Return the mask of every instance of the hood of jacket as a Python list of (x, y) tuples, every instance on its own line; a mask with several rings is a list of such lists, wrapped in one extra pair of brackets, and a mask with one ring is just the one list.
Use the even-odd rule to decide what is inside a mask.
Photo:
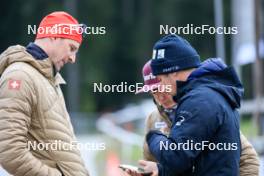
[(200, 67), (199, 67), (194, 71), (191, 74), (185, 82), (177, 81), (177, 94), (175, 98), (176, 100), (183, 96), (187, 92), (199, 86), (205, 86), (210, 88), (220, 93), (228, 102), (233, 108), (240, 108), (240, 102), (242, 98), (244, 91), (242, 84), (239, 79), (233, 67), (227, 67), (225, 63), (219, 58), (210, 58), (203, 62)]
[(50, 59), (49, 58), (42, 60), (37, 60), (32, 57), (26, 50), (26, 48), (20, 45), (14, 45), (16, 46), (11, 46), (3, 52), (0, 56), (0, 76), (8, 66), (16, 62), (23, 62), (28, 64), (32, 66), (36, 69), (43, 75), (47, 78), (51, 80), (54, 76), (53, 65)]

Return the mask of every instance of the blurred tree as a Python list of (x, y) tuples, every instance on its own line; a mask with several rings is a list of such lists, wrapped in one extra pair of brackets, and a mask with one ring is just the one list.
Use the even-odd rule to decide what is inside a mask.
[[(102, 35), (98, 34), (90, 35), (86, 36), (78, 54), (79, 72), (80, 84), (80, 107), (77, 107), (78, 110), (87, 112), (100, 111), (106, 111), (119, 108), (130, 102), (135, 102), (148, 95), (136, 96), (132, 93), (105, 93), (93, 92), (93, 83), (114, 84), (119, 84), (126, 81), (128, 85), (138, 82), (143, 82), (141, 71), (143, 65), (151, 57), (153, 44), (163, 36), (159, 34), (159, 29), (160, 25), (179, 26), (185, 26), (190, 23), (196, 26), (200, 26), (204, 24), (214, 26), (213, 1), (170, 0), (158, 1), (160, 0), (111, 0), (113, 1), (105, 0), (76, 0), (76, 16), (80, 22), (94, 28), (99, 27), (105, 27), (106, 34)], [(35, 0), (22, 1), (16, 0), (2, 1), (0, 34), (1, 38), (0, 46), (1, 52), (10, 45), (17, 44), (28, 45), (26, 44), (34, 39), (34, 35), (27, 35), (27, 24), (34, 24), (38, 25), (41, 19), (47, 14), (56, 10), (65, 10), (64, 1), (62, 0), (53, 1)], [(215, 46), (214, 35), (207, 34), (205, 35), (183, 35), (197, 50), (203, 59), (215, 56)], [(229, 25), (230, 1), (224, 1), (225, 19), (227, 26)], [(228, 49), (231, 36), (227, 36), (226, 39)], [(230, 50), (227, 50), (227, 56), (230, 57)], [(63, 75), (69, 77), (66, 73), (64, 68)], [(72, 98), (66, 97), (68, 103)]]

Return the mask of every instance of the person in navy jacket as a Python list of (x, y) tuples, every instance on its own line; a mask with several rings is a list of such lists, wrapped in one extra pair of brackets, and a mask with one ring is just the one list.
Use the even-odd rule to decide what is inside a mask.
[(160, 84), (166, 86), (171, 86), (171, 93), (178, 105), (174, 115), (171, 133), (167, 136), (160, 132), (153, 130), (148, 133), (146, 138), (150, 151), (158, 161), (158, 164), (147, 161), (139, 161), (144, 169), (153, 172), (152, 176), (156, 175), (165, 176), (189, 175), (202, 176), (235, 176), (239, 175), (239, 165), (241, 149), (239, 127), (239, 115), (237, 110), (240, 106), (240, 102), (243, 94), (243, 87), (236, 73), (232, 67), (227, 67), (222, 60), (218, 58), (208, 59), (201, 63), (200, 58), (195, 49), (184, 39), (176, 35), (168, 35), (159, 40), (154, 46), (151, 67), (154, 75), (160, 80)]

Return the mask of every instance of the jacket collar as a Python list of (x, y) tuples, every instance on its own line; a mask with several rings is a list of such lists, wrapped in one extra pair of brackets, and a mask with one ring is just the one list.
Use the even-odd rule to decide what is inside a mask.
[(30, 54), (37, 60), (43, 60), (49, 57), (45, 51), (40, 47), (34, 43), (32, 42), (31, 42), (27, 45), (26, 50), (29, 54)]
[[(48, 57), (44, 59), (40, 60), (35, 59), (31, 54), (27, 52), (26, 48), (20, 45), (14, 45), (16, 46), (11, 46), (1, 54), (0, 59), (0, 74), (10, 65), (16, 62), (23, 62), (28, 64), (35, 68), (37, 70), (44, 76), (49, 80), (54, 83), (57, 81), (55, 81), (55, 78), (57, 74), (58, 74), (54, 68), (54, 66), (50, 58)], [(56, 78), (60, 80), (58, 81), (56, 82), (58, 83), (63, 83), (62, 79), (58, 78)]]
[(57, 72), (56, 76), (55, 74), (54, 82), (55, 86), (62, 84), (66, 84), (66, 82), (63, 78), (60, 73)]

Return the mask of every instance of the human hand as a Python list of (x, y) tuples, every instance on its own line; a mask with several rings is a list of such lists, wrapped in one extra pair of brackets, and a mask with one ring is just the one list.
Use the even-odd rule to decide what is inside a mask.
[(123, 176), (142, 176), (142, 174), (132, 170), (128, 169), (126, 169), (124, 173), (126, 174)]
[(143, 160), (139, 160), (139, 164), (145, 172), (152, 173), (150, 176), (158, 176), (158, 170), (157, 163), (155, 162)]
[(141, 160), (139, 160), (139, 165), (140, 165), (144, 172), (142, 173), (140, 173), (134, 170), (126, 169), (125, 172), (125, 176), (158, 176), (158, 170), (157, 163), (149, 161)]
[(169, 133), (170, 129), (167, 127), (162, 127), (160, 130), (161, 132), (167, 136), (169, 135)]

